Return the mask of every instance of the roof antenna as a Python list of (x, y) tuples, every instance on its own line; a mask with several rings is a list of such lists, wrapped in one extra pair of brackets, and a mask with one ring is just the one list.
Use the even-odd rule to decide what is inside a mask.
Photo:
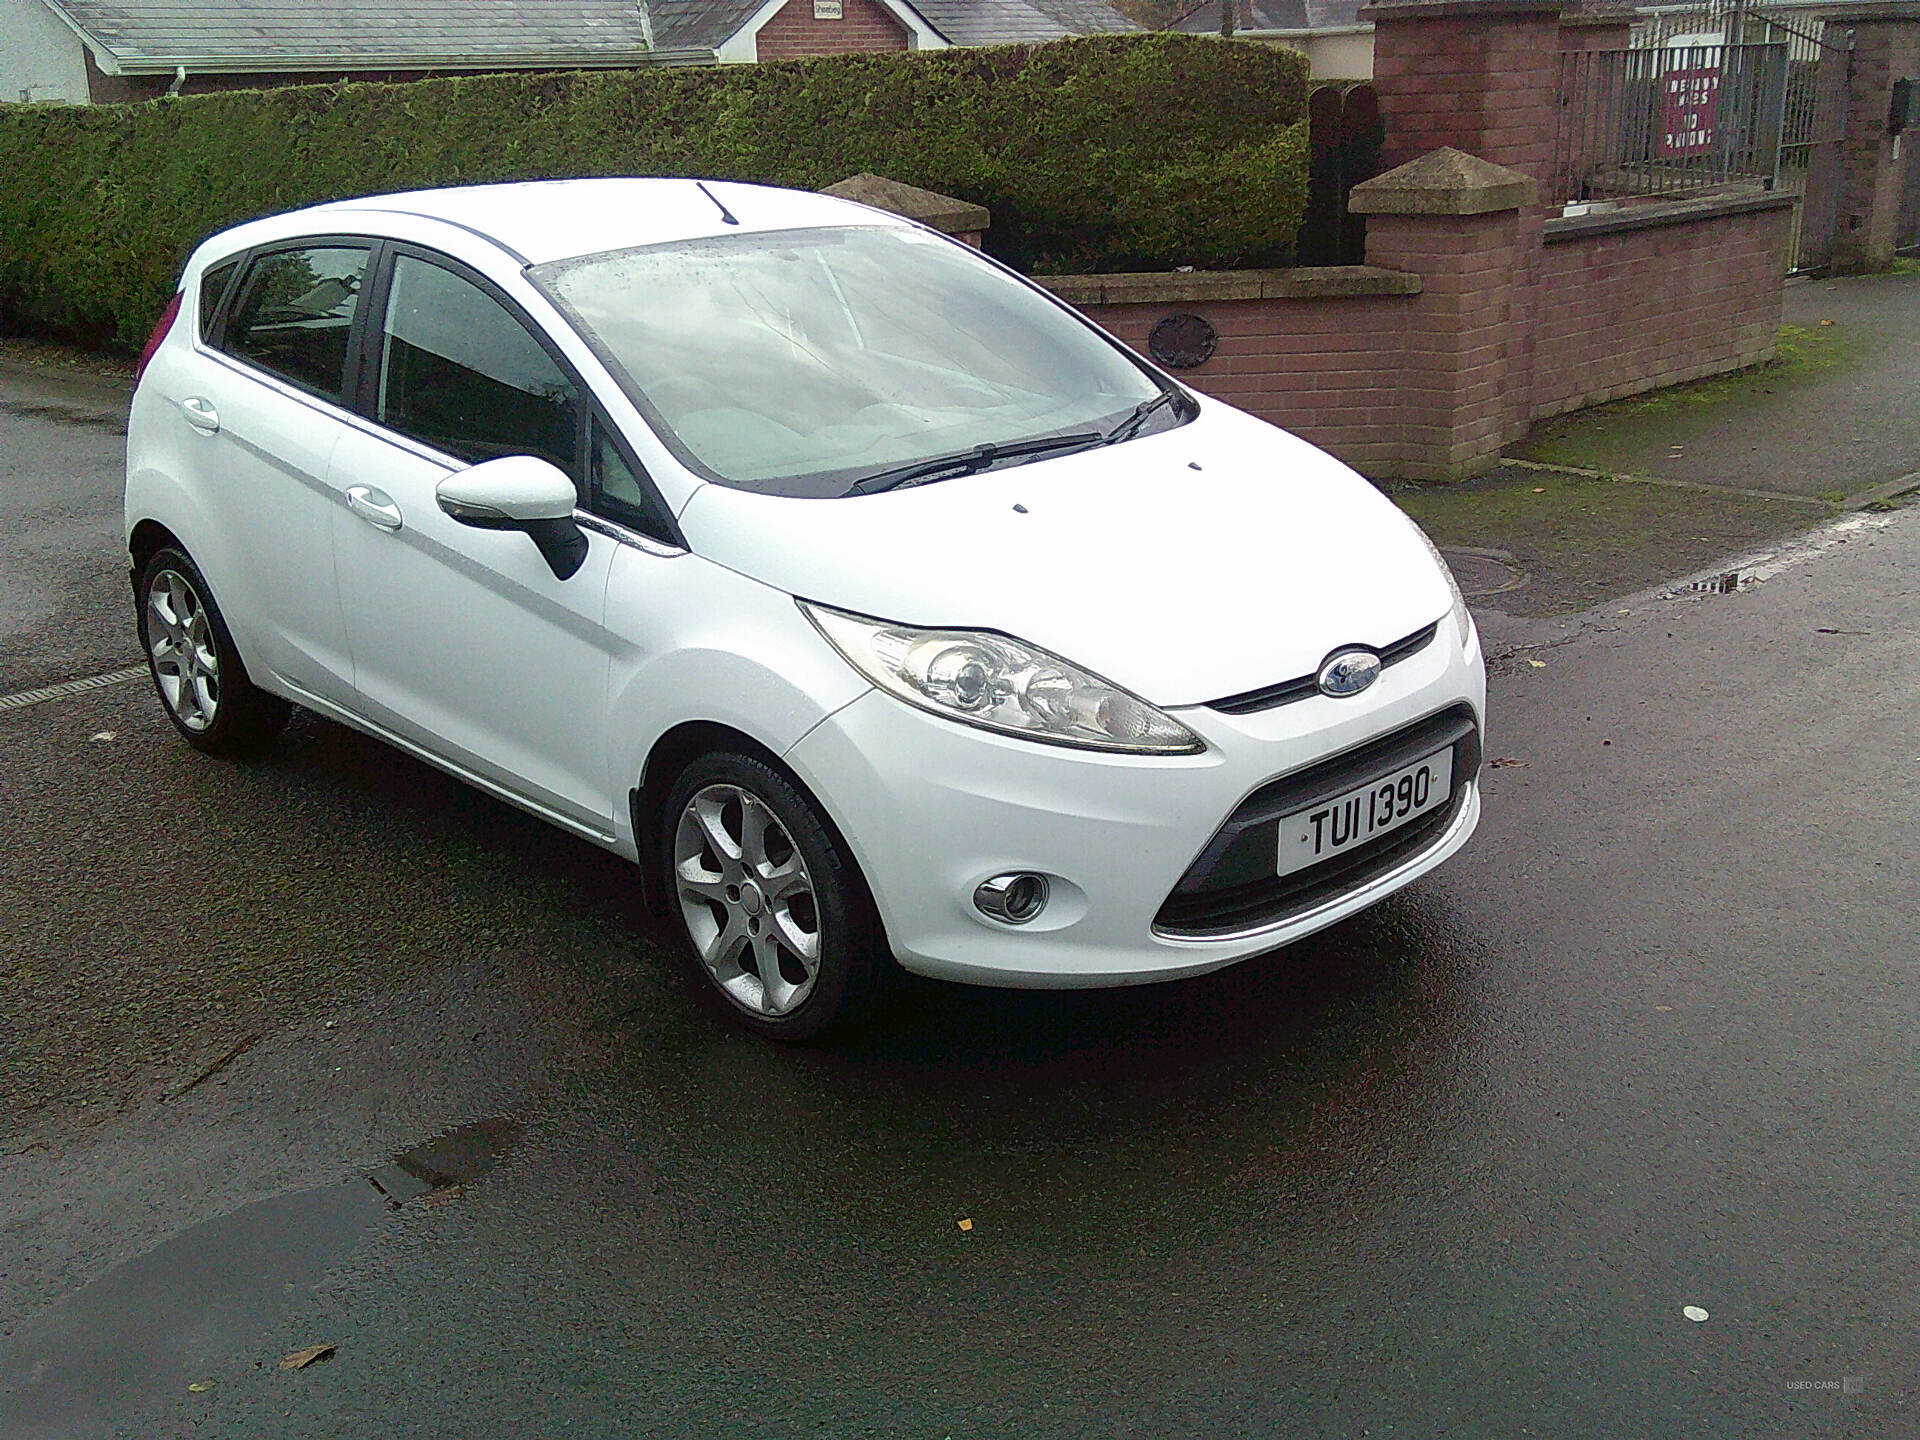
[(737, 225), (741, 223), (715, 195), (709, 190), (704, 182), (695, 181), (696, 186), (718, 208), (724, 224)]

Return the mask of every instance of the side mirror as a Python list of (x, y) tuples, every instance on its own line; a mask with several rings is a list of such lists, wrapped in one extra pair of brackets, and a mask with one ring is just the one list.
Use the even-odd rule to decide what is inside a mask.
[(572, 518), (578, 496), (573, 481), (550, 462), (531, 456), (510, 456), (480, 463), (446, 478), (436, 488), (436, 499), (443, 512), (458, 522), (478, 528), (521, 530), (530, 536), (558, 579), (565, 580), (578, 571), (587, 556), (588, 542)]

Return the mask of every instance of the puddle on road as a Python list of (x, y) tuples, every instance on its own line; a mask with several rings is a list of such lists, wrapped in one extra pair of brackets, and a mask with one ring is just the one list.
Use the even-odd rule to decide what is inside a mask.
[(1853, 515), (1834, 522), (1782, 551), (1754, 555), (1725, 570), (1691, 580), (1660, 592), (1657, 598), (1667, 600), (1703, 595), (1728, 595), (1744, 592), (1823, 554), (1834, 547), (1885, 530), (1895, 521), (1893, 516)]
[(1720, 574), (1691, 582), (1670, 593), (1675, 595), (1694, 594), (1732, 594), (1758, 583), (1762, 577), (1755, 571), (1730, 570)]
[(9, 1440), (53, 1440), (110, 1430), (146, 1406), (226, 1369), (271, 1330), (380, 1222), (388, 1207), (477, 1178), (506, 1158), (525, 1126), (504, 1116), (449, 1130), (405, 1151), (359, 1179), (265, 1199), (192, 1227), (117, 1267), (32, 1319), (0, 1347), (0, 1435)]
[(525, 1127), (511, 1118), (502, 1117), (455, 1128), (393, 1157), (392, 1162), (371, 1172), (367, 1178), (374, 1188), (397, 1204), (437, 1190), (470, 1182), (505, 1158)]

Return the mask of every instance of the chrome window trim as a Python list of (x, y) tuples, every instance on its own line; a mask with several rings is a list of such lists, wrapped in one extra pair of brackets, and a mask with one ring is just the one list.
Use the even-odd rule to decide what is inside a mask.
[(573, 517), (578, 525), (586, 529), (659, 558), (675, 558), (688, 554), (688, 550), (673, 546), (584, 509), (576, 508)]
[(214, 362), (242, 377), (264, 385), (282, 397), (302, 404), (325, 417), (397, 446), (422, 459), (453, 472), (466, 468), (462, 462), (374, 423), (336, 402), (326, 400), (233, 356), (206, 346), (196, 338), (193, 343), (196, 354)]

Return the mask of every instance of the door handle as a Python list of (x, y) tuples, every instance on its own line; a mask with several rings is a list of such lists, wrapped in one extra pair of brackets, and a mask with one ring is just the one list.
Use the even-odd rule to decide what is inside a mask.
[(203, 397), (193, 396), (181, 401), (181, 409), (190, 426), (202, 433), (211, 435), (219, 431), (220, 423), (217, 411), (211, 402)]
[(354, 485), (346, 489), (347, 506), (356, 514), (376, 527), (391, 531), (400, 529), (403, 523), (401, 512), (393, 500), (381, 490), (365, 485)]

